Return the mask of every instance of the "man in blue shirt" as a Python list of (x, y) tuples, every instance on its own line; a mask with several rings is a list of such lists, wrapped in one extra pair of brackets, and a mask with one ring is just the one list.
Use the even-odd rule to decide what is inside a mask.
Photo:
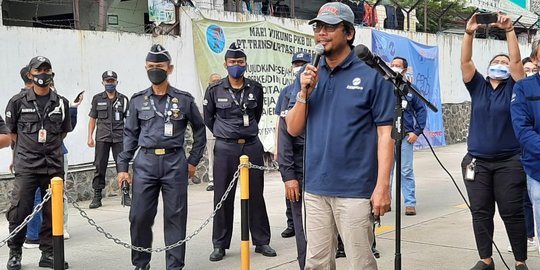
[(515, 84), (511, 101), (511, 113), (513, 126), (516, 136), (522, 147), (522, 156), (521, 158), (524, 169), (527, 175), (527, 182), (529, 197), (533, 205), (533, 209), (536, 222), (536, 236), (540, 235), (540, 76), (537, 72), (536, 74), (519, 81)]
[[(405, 211), (405, 215), (411, 216), (416, 215), (415, 179), (413, 169), (413, 156), (414, 144), (419, 136), (421, 135), (426, 124), (427, 112), (423, 103), (415, 96), (410, 93), (406, 97), (402, 98), (407, 101), (407, 105), (403, 115), (403, 126), (406, 136), (402, 142), (401, 149), (402, 160), (401, 171), (402, 193), (404, 197)], [(407, 74), (408, 63), (406, 59), (401, 57), (395, 57), (391, 63), (391, 68), (397, 73), (401, 73), (405, 78), (406, 72)]]
[(288, 132), (293, 136), (297, 136), (305, 132), (306, 144), (304, 199), (306, 211), (306, 232), (307, 240), (306, 269), (335, 268), (335, 257), (337, 233), (342, 237), (347, 255), (347, 259), (350, 269), (377, 270), (376, 262), (371, 251), (374, 235), (372, 228), (374, 216), (383, 216), (390, 206), (389, 178), (393, 156), (393, 142), (391, 135), (395, 99), (392, 85), (384, 80), (379, 74), (357, 58), (352, 51), (352, 44), (355, 35), (353, 13), (348, 6), (338, 2), (331, 2), (322, 6), (316, 18), (310, 21), (313, 26), (316, 42), (324, 46), (324, 54), (318, 68), (308, 64), (301, 75), (300, 84), (294, 105), (287, 115)]

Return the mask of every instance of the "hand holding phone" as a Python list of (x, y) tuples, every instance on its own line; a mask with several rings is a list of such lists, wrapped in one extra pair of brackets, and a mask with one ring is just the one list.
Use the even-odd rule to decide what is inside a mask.
[(498, 15), (497, 13), (493, 13), (489, 12), (491, 13), (480, 13), (476, 15), (476, 22), (479, 24), (488, 25), (494, 23), (496, 23), (498, 20)]
[(75, 103), (80, 103), (78, 102), (82, 101), (85, 90), (84, 90), (79, 93), (78, 94), (75, 99), (74, 102)]

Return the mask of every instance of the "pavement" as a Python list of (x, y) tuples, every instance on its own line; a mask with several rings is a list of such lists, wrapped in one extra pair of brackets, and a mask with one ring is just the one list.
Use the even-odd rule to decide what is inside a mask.
[[(417, 184), (417, 216), (404, 216), (403, 210), (399, 211), (402, 215), (401, 246), (402, 269), (408, 270), (427, 269), (470, 269), (478, 259), (472, 229), (470, 214), (452, 181), (439, 165), (429, 150), (416, 151), (414, 165)], [(75, 208), (69, 207), (69, 232), (72, 238), (65, 241), (65, 256), (70, 265), (70, 269), (132, 269), (129, 250), (106, 238), (87, 223)], [(280, 233), (286, 226), (285, 209), (283, 185), (278, 172), (266, 172), (265, 194), (272, 235), (271, 245), (279, 256), (269, 258), (256, 253), (251, 249), (251, 269), (268, 269), (277, 270), (298, 269), (296, 258), (296, 248), (294, 238), (281, 238)], [(212, 222), (188, 242), (186, 254), (186, 269), (207, 270), (221, 270), (240, 269), (240, 216), (239, 191), (237, 191), (233, 242), (224, 259), (219, 262), (209, 262), (208, 257), (212, 250), (211, 231)], [(104, 198), (104, 206), (97, 209), (88, 209), (89, 201), (79, 202), (85, 212), (108, 232), (124, 241), (130, 241), (128, 215), (130, 209), (121, 207), (119, 197)], [(188, 235), (197, 229), (212, 212), (212, 193), (205, 190), (207, 184), (189, 185), (188, 228)], [(391, 212), (382, 218), (382, 226), (377, 229), (377, 246), (381, 253), (381, 258), (377, 260), (379, 269), (394, 269), (395, 231), (394, 222), (397, 208), (393, 204)], [(460, 162), (466, 150), (466, 144), (458, 144), (434, 149), (440, 159), (454, 177), (459, 188), (465, 193), (463, 182), (460, 176)], [(513, 269), (514, 259), (513, 254), (505, 250), (509, 244), (502, 221), (496, 214), (495, 235), (494, 239), (508, 265)], [(43, 269), (36, 266), (41, 255), (38, 249), (29, 250), (25, 249), (23, 253), (23, 269)], [(154, 228), (154, 247), (163, 247), (163, 219), (160, 206)], [(151, 269), (165, 269), (165, 253), (157, 253), (152, 256)], [(540, 254), (536, 251), (528, 253), (529, 257), (528, 264), (530, 269), (540, 269)], [(0, 235), (2, 239), (8, 235), (7, 223), (5, 219), (0, 219)], [(0, 249), (0, 264), (4, 264), (8, 257), (8, 248), (5, 246)], [(346, 259), (341, 258), (337, 260), (337, 269), (348, 269)], [(504, 264), (495, 252), (494, 259), (497, 269), (505, 269)]]

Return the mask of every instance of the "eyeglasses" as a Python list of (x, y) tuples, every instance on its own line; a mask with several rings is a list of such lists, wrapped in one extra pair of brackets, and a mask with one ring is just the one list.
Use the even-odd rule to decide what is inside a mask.
[(324, 28), (326, 32), (334, 32), (341, 24), (342, 23), (334, 24), (319, 23), (321, 22), (313, 24), (313, 31), (316, 33), (318, 33)]

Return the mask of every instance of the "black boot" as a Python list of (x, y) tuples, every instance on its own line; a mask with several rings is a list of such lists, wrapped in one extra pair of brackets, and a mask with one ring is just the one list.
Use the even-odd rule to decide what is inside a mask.
[(20, 270), (21, 268), (22, 250), (12, 249), (10, 249), (9, 255), (9, 259), (7, 263), (7, 269), (10, 270)]
[[(46, 268), (54, 268), (54, 264), (53, 255), (52, 253), (44, 252), (42, 252), (42, 255), (38, 264), (39, 267)], [(69, 269), (69, 264), (65, 260), (64, 265), (64, 269)]]
[(94, 196), (91, 203), (90, 202), (89, 208), (92, 209), (98, 208), (102, 206), (101, 199), (102, 201), (102, 190), (100, 190), (96, 189), (95, 191), (94, 189)]

